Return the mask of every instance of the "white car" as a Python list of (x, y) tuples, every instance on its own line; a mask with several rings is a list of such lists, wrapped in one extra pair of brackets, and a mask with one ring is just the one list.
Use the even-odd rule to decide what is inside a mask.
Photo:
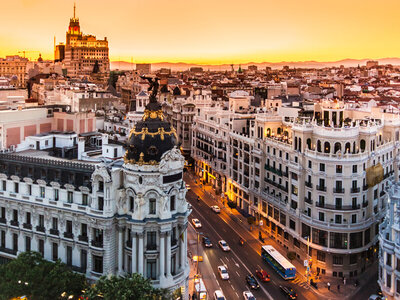
[(192, 218), (192, 223), (195, 228), (201, 228), (202, 226), (201, 222), (197, 219), (195, 217), (193, 220)]
[(225, 266), (218, 266), (218, 271), (221, 278), (221, 279), (226, 280), (230, 279), (229, 278), (229, 275), (227, 269), (226, 270)]
[(247, 300), (256, 300), (256, 299), (253, 294), (249, 291), (244, 291), (243, 294), (244, 299)]
[(189, 184), (186, 184), (186, 188), (187, 190), (191, 190), (191, 188)]
[(225, 296), (224, 295), (221, 290), (216, 290), (214, 293), (214, 300), (226, 300)]
[(222, 250), (228, 252), (226, 251), (230, 251), (231, 250), (229, 246), (226, 241), (222, 240), (221, 239), (218, 243)]
[(216, 213), (220, 213), (220, 209), (219, 206), (215, 205), (211, 206), (211, 209)]

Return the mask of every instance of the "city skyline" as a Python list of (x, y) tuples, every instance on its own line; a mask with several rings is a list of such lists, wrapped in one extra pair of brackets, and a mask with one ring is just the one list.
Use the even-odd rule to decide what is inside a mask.
[[(372, 1), (353, 1), (349, 3), (340, 0), (322, 5), (313, 0), (297, 2), (289, 1), (283, 3), (251, 1), (243, 7), (243, 2), (235, 1), (214, 3), (208, 0), (198, 4), (178, 0), (172, 3), (164, 1), (150, 2), (116, 0), (113, 6), (106, 5), (106, 1), (77, 1), (77, 16), (80, 20), (82, 32), (92, 34), (100, 38), (107, 37), (110, 43), (110, 61), (147, 62), (178, 62), (204, 64), (295, 61), (334, 61), (349, 58), (354, 59), (396, 57), (400, 50), (400, 42), (394, 38), (400, 22), (394, 13), (400, 8), (400, 4), (395, 1), (386, 1), (384, 6), (375, 7)], [(0, 57), (26, 51), (26, 57), (36, 59), (40, 51), (44, 59), (53, 59), (54, 35), (57, 42), (64, 42), (69, 19), (73, 16), (74, 0), (62, 1), (53, 8), (50, 0), (33, 1), (25, 0), (4, 3), (4, 24), (9, 24), (0, 28), (0, 42), (4, 45), (0, 51)], [(48, 12), (46, 18), (40, 17), (44, 11)], [(13, 28), (13, 35), (9, 35), (9, 28)]]

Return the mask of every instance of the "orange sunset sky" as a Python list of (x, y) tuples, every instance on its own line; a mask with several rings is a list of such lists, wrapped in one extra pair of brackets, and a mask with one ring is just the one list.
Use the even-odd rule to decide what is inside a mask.
[[(394, 0), (248, 0), (76, 0), (77, 15), (80, 19), (81, 29), (86, 34), (93, 34), (100, 38), (108, 37), (111, 60), (121, 60), (137, 62), (158, 62), (165, 61), (215, 64), (228, 63), (296, 61), (312, 60), (323, 61), (332, 61), (347, 58), (379, 58), (400, 56), (400, 0)], [(69, 19), (73, 14), (73, 0), (1, 0), (0, 56), (13, 55), (22, 50), (40, 51), (45, 59), (53, 59), (53, 39), (55, 35), (57, 42), (64, 42)], [(37, 58), (38, 53), (27, 53), (26, 57)]]

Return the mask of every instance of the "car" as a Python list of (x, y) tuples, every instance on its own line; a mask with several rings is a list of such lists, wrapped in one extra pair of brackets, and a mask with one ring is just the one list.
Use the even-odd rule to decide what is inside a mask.
[(229, 278), (229, 275), (227, 270), (225, 266), (218, 266), (218, 271), (221, 278), (221, 279), (226, 280), (230, 279)]
[(193, 220), (192, 218), (192, 223), (195, 228), (201, 228), (202, 226), (201, 222), (196, 218), (194, 218)]
[(212, 247), (213, 245), (209, 238), (205, 236), (203, 236), (202, 239), (204, 246), (208, 248)]
[(246, 300), (256, 300), (256, 299), (253, 294), (249, 291), (244, 291), (243, 294), (243, 298)]
[(186, 188), (187, 190), (191, 190), (191, 188), (189, 184), (186, 184)]
[(293, 300), (297, 299), (297, 295), (293, 289), (291, 287), (287, 286), (280, 286), (280, 290), (285, 294), (287, 299), (289, 299)]
[(262, 269), (256, 270), (256, 275), (261, 281), (266, 282), (270, 281), (270, 275), (264, 270)]
[(246, 281), (248, 285), (249, 285), (251, 289), (258, 289), (259, 287), (259, 285), (257, 281), (253, 275), (247, 275), (246, 277)]
[(220, 240), (218, 243), (222, 250), (226, 252), (231, 250), (229, 246), (225, 240)]
[(211, 206), (211, 209), (216, 213), (220, 213), (220, 209), (219, 206), (215, 205)]
[(214, 300), (226, 300), (226, 299), (222, 291), (220, 290), (216, 290), (214, 293)]
[(374, 294), (370, 296), (368, 300), (382, 300), (382, 297), (378, 295)]

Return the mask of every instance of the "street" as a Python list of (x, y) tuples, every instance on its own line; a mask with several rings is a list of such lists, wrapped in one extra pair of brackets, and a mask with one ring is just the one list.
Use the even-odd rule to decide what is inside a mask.
[[(297, 294), (299, 299), (305, 299), (309, 300), (318, 299), (332, 299), (340, 297), (340, 296), (332, 292), (332, 296), (317, 294), (310, 289), (307, 284), (306, 279), (303, 275), (297, 274), (295, 279), (291, 281), (284, 281), (274, 269), (261, 259), (261, 246), (271, 242), (270, 238), (264, 236), (264, 244), (256, 238), (258, 231), (254, 228), (252, 233), (248, 229), (248, 224), (243, 224), (242, 220), (231, 213), (229, 208), (223, 206), (221, 202), (214, 199), (199, 186), (193, 182), (191, 178), (185, 174), (185, 181), (190, 184), (191, 189), (187, 194), (187, 200), (191, 203), (193, 211), (189, 219), (198, 218), (203, 227), (195, 230), (209, 238), (214, 245), (210, 248), (200, 247), (200, 255), (204, 252), (209, 260), (213, 273), (215, 281), (224, 294), (227, 299), (243, 299), (243, 291), (250, 290), (245, 279), (246, 275), (251, 274), (255, 276), (255, 270), (261, 268), (267, 271), (270, 276), (270, 282), (262, 282), (258, 280), (261, 289), (252, 292), (257, 299), (287, 299), (284, 294), (280, 291), (279, 285), (285, 285), (293, 288)], [(344, 299), (368, 299), (369, 295), (375, 292), (376, 286), (372, 278), (370, 284), (349, 298), (348, 295), (340, 295)], [(225, 265), (229, 274), (229, 280), (222, 280), (217, 269), (219, 265)], [(223, 252), (217, 242), (222, 239), (226, 240), (231, 249), (231, 252)], [(218, 205), (221, 209), (221, 213), (217, 214), (209, 207), (212, 205)], [(244, 239), (246, 244), (240, 246), (239, 242), (240, 238)], [(211, 298), (214, 291), (209, 290)], [(197, 201), (197, 196), (200, 196), (201, 201)], [(209, 285), (205, 279), (206, 286)], [(215, 286), (214, 282), (211, 286)]]

